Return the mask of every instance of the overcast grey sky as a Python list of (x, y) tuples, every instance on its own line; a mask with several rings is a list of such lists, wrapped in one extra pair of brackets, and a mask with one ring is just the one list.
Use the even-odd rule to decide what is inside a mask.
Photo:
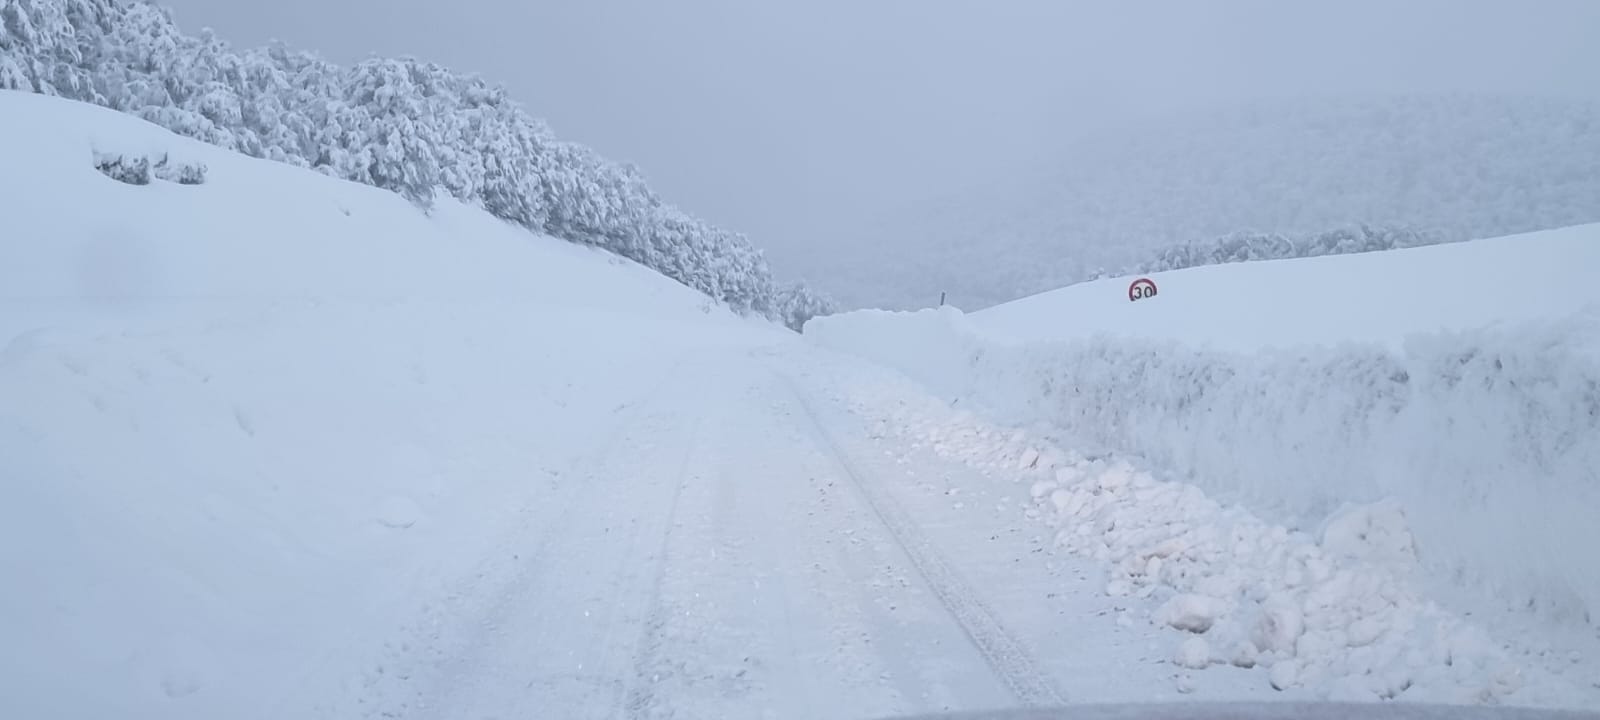
[(171, 7), (186, 30), (209, 26), (237, 46), (257, 45), (275, 37), (343, 64), (370, 54), (418, 56), (503, 83), (562, 137), (587, 143), (613, 159), (637, 163), (667, 197), (695, 214), (747, 233), (773, 256), (777, 269), (816, 238), (871, 214), (878, 205), (900, 206), (978, 178), (1016, 171), (1077, 131), (1114, 125), (1130, 116), (1262, 96), (1424, 90), (1472, 90), (1594, 95), (1600, 92), (1600, 0), (1374, 0), (1178, 2), (1031, 0), (660, 0), (271, 0), (158, 0)]

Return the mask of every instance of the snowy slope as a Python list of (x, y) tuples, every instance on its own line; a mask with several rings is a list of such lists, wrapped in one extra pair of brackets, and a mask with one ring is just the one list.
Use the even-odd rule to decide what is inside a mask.
[[(966, 315), (953, 308), (906, 313), (864, 311), (814, 320), (805, 329), (812, 341), (894, 366), (964, 408), (1004, 424), (1029, 426), (1032, 439), (1101, 458), (1121, 456), (1163, 478), (1193, 484), (1213, 498), (1317, 536), (1356, 506), (1389, 518), (1374, 525), (1405, 548), (1414, 536), (1415, 557), (1399, 563), (1399, 577), (1412, 577), (1462, 610), (1515, 608), (1505, 627), (1534, 623), (1542, 637), (1592, 638), (1592, 619), (1600, 604), (1600, 577), (1589, 549), (1600, 545), (1593, 515), (1600, 501), (1594, 470), (1600, 463), (1600, 306), (1600, 226), (1583, 226), (1516, 237), (1373, 254), (1207, 267), (1154, 275), (1160, 295), (1130, 303), (1127, 278), (1082, 284)], [(1066, 496), (1045, 510), (1070, 529), (1085, 517), (1106, 517), (1098, 502)], [(1119, 518), (1160, 525), (1162, 511), (1134, 502)], [(1126, 552), (1149, 550), (1149, 536), (1134, 536)], [(1255, 561), (1222, 555), (1218, 567)], [(1196, 522), (1179, 511), (1180, 528)]]
[[(307, 716), (300, 702), (322, 702), (356, 679), (354, 658), (441, 582), (463, 573), (520, 517), (493, 509), (525, 505), (608, 425), (621, 404), (659, 382), (675, 349), (778, 331), (729, 316), (696, 292), (632, 263), (568, 243), (535, 237), (475, 210), (444, 202), (429, 219), (394, 194), (224, 152), (112, 112), (57, 99), (0, 92), (0, 194), (7, 210), (0, 256), (0, 468), (7, 497), (0, 505), (0, 574), (12, 579), (0, 602), (9, 649), (0, 660), (0, 714), (10, 717), (241, 717), (242, 699), (263, 716)], [(160, 153), (206, 163), (204, 185), (126, 185), (104, 177), (92, 167), (95, 152)]]
[(1590, 304), (1600, 303), (1600, 284), (1593, 282), (1600, 265), (1600, 226), (1590, 225), (1475, 241), (1451, 247), (1428, 247), (1300, 260), (1267, 261), (1153, 274), (1160, 294), (1148, 301), (1130, 302), (1126, 294), (1131, 278), (1116, 278), (1077, 284), (972, 313), (971, 326), (986, 336), (1005, 341), (1024, 342), (1083, 339), (1102, 333), (1124, 338), (1178, 341), (1190, 346), (1239, 351), (1318, 344), (1372, 343), (1398, 349), (1407, 337), (1421, 333), (1471, 330), (1561, 319)]
[[(529, 234), (447, 201), (424, 223), (403, 199), (285, 165), (243, 158), (117, 113), (41, 96), (1, 92), (7, 133), (5, 201), (18, 222), (4, 246), (0, 277), (9, 298), (32, 298), (83, 307), (156, 308), (164, 301), (268, 302), (282, 300), (396, 300), (424, 290), (432, 297), (464, 301), (510, 297), (520, 301), (569, 301), (596, 310), (636, 309), (642, 304), (678, 310), (699, 305), (699, 294), (656, 280), (657, 274), (617, 260), (620, 269), (604, 267), (608, 254), (527, 240)], [(115, 153), (204, 163), (209, 181), (192, 187), (163, 182), (134, 187), (112, 181), (95, 171), (95, 153)]]

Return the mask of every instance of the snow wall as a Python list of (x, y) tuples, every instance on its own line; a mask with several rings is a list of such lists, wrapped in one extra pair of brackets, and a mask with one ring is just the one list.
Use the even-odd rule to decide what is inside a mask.
[(1120, 337), (1102, 333), (1074, 339), (1009, 341), (984, 333), (976, 319), (952, 308), (899, 313), (872, 310), (814, 319), (804, 329), (811, 341), (895, 367), (949, 400), (1006, 424), (1036, 426), (1063, 446), (1085, 452), (1131, 455), (1167, 478), (1195, 484), (1217, 498), (1311, 532), (1343, 504), (1398, 500), (1415, 535), (1420, 563), (1434, 578), (1484, 588), (1509, 603), (1562, 619), (1590, 622), (1600, 606), (1600, 567), (1592, 554), (1600, 545), (1600, 351), (1600, 306), (1589, 306), (1568, 316), (1479, 329), (1413, 334), (1398, 343), (1364, 342), (1239, 351), (1147, 337)]

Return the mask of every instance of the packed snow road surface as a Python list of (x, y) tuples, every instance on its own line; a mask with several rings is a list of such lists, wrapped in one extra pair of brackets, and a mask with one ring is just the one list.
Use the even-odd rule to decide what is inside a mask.
[[(376, 717), (864, 717), (947, 710), (1060, 704), (1069, 696), (1035, 657), (1042, 648), (1023, 641), (1029, 618), (1005, 619), (964, 575), (981, 564), (1017, 564), (1019, 545), (994, 542), (950, 556), (967, 539), (958, 534), (938, 544), (914, 521), (892, 485), (882, 484), (882, 453), (862, 444), (842, 408), (786, 367), (793, 363), (768, 350), (758, 357), (689, 353), (650, 392), (620, 407), (603, 440), (561, 476), (481, 572), (472, 574), (450, 603), (400, 637), (367, 699)], [(1015, 582), (986, 585), (987, 593), (1047, 594), (1031, 575), (1014, 574)], [(897, 464), (891, 476), (911, 480), (911, 471)]]

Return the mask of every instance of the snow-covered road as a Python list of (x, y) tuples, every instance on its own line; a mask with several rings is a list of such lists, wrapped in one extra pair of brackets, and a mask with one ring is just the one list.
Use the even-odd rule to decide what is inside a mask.
[(729, 362), (704, 354), (683, 359), (657, 388), (619, 409), (602, 442), (550, 487), (550, 495), (526, 510), (523, 526), (437, 617), (422, 620), (386, 668), (378, 709), (409, 717), (853, 717), (947, 707), (996, 707), (1059, 697), (1026, 648), (917, 529), (883, 522), (871, 501), (889, 502), (887, 494), (864, 495), (852, 468), (863, 448), (834, 449), (809, 409), (805, 390), (768, 363)]
[[(1146, 700), (1177, 696), (1166, 641), (1149, 625), (1117, 624), (1115, 602), (1098, 591), (1099, 572), (1049, 553), (1046, 527), (1026, 520), (1027, 486), (1000, 484), (931, 453), (909, 463), (903, 451), (888, 452), (825, 376), (807, 369), (815, 353), (796, 343), (740, 351), (689, 351), (654, 388), (617, 407), (604, 432), (519, 513), (521, 519), (503, 542), (386, 644), (385, 657), (350, 700), (373, 716), (435, 718), (522, 717), (872, 717), (935, 711), (1059, 704), (1076, 700)], [(1217, 679), (1229, 698), (1255, 694), (1248, 683), (1224, 676)]]

